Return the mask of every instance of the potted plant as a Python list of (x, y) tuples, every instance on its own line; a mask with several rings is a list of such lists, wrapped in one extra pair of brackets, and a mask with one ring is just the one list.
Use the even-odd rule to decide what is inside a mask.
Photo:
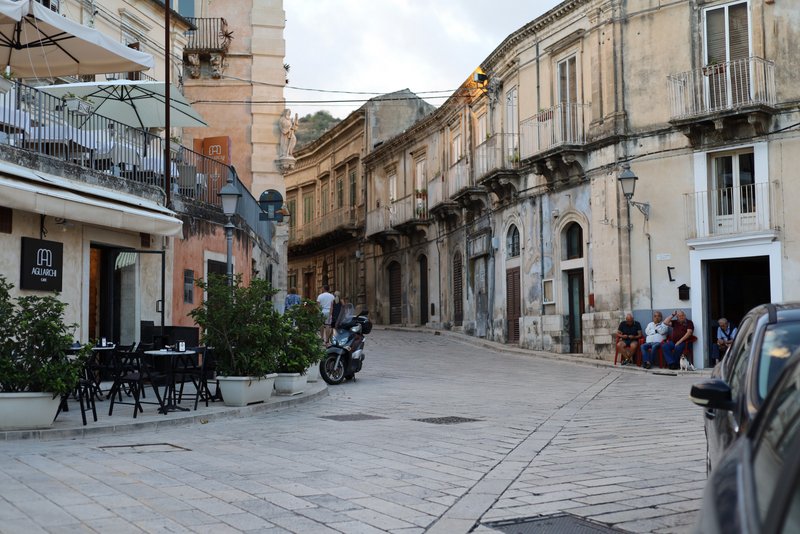
[(224, 403), (230, 406), (243, 406), (256, 402), (265, 402), (271, 394), (275, 378), (276, 358), (285, 341), (285, 330), (282, 317), (273, 306), (272, 297), (276, 292), (266, 280), (252, 280), (249, 286), (242, 286), (241, 274), (235, 277), (232, 285), (228, 286), (226, 276), (212, 275), (207, 282), (197, 279), (196, 284), (205, 291), (204, 301), (189, 314), (202, 331), (201, 342), (213, 349), (217, 364), (218, 380)]
[(76, 386), (87, 355), (91, 352), (91, 345), (82, 346), (76, 356), (68, 357), (67, 353), (73, 342), (73, 334), (77, 325), (64, 323), (63, 315), (67, 305), (54, 296), (22, 296), (12, 299), (10, 292), (13, 286), (0, 275), (0, 342), (0, 429), (31, 429), (51, 426), (56, 415), (62, 396), (70, 393)]
[(725, 71), (725, 63), (720, 62), (715, 58), (713, 57), (709, 59), (708, 64), (703, 67), (702, 71), (705, 76), (711, 76), (715, 74), (723, 74)]
[(287, 310), (283, 316), (286, 334), (286, 341), (278, 357), (277, 377), (275, 383), (276, 393), (282, 395), (294, 395), (302, 392), (305, 386), (307, 377), (307, 368), (316, 366), (322, 360), (324, 353), (321, 339), (318, 333), (323, 324), (323, 320), (319, 307), (316, 302), (306, 299), (299, 305), (293, 306)]
[(87, 96), (78, 96), (73, 93), (68, 93), (64, 95), (63, 100), (66, 109), (80, 115), (89, 115), (92, 111), (94, 106)]

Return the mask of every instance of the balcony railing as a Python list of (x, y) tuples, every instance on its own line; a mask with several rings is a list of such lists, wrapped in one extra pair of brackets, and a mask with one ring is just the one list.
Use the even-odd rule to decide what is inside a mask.
[(432, 208), (437, 205), (442, 203), (444, 200), (443, 189), (444, 191), (443, 182), (441, 176), (437, 176), (428, 182), (427, 191), (429, 208)]
[(773, 201), (769, 183), (758, 183), (739, 186), (685, 194), (685, 204), (687, 239), (702, 238), (776, 229)]
[(327, 213), (319, 219), (318, 230), (318, 235), (324, 235), (340, 228), (351, 227), (355, 225), (356, 221), (356, 212), (355, 208), (349, 207), (342, 207)]
[(231, 38), (227, 26), (226, 20), (222, 18), (198, 18), (188, 17), (187, 19), (195, 25), (198, 29), (191, 31), (188, 35), (188, 39), (185, 51), (190, 52), (205, 51), (203, 52), (222, 51), (226, 51), (230, 43)]
[(413, 221), (424, 221), (428, 219), (428, 202), (427, 195), (419, 194), (414, 194), (405, 197), (393, 203), (390, 212), (390, 225), (394, 227)]
[(0, 95), (0, 143), (43, 156), (60, 160), (134, 183), (152, 185), (164, 190), (169, 182), (170, 191), (184, 198), (222, 208), (218, 193), (230, 175), (243, 195), (238, 205), (237, 212), (255, 232), (269, 242), (272, 238), (269, 222), (259, 220), (260, 206), (249, 190), (241, 184), (232, 167), (182, 146), (171, 151), (170, 181), (165, 180), (164, 139), (97, 113), (85, 105), (72, 109), (71, 102), (18, 83), (9, 92)]
[(476, 147), (474, 161), (474, 174), (476, 181), (494, 171), (502, 169), (510, 169), (517, 168), (519, 163), (519, 137), (515, 134), (503, 134), (497, 133), (492, 136)]
[(386, 231), (390, 227), (389, 224), (388, 209), (382, 206), (371, 211), (367, 212), (365, 233), (367, 237)]
[(585, 127), (591, 108), (588, 104), (572, 103), (563, 103), (542, 111), (520, 123), (520, 155), (522, 159), (528, 158), (560, 146), (568, 145), (579, 146), (586, 143), (586, 131)]
[(447, 184), (448, 194), (451, 198), (455, 196), (471, 185), (470, 175), (466, 163), (466, 159), (462, 158), (448, 170), (447, 177)]
[(709, 65), (704, 67), (668, 76), (669, 99), (672, 119), (683, 119), (759, 105), (774, 107), (776, 100), (774, 73), (774, 63), (757, 57), (743, 59)]

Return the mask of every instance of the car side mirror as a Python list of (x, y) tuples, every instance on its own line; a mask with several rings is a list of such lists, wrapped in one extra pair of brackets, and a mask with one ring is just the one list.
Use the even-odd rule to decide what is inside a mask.
[(724, 380), (716, 379), (711, 379), (692, 385), (690, 393), (690, 400), (699, 406), (706, 408), (717, 409), (729, 411), (733, 411), (736, 405), (732, 400), (732, 394), (730, 386)]

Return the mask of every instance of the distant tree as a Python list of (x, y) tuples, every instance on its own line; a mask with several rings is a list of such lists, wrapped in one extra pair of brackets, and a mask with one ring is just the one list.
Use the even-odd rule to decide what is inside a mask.
[(297, 140), (297, 145), (300, 146), (307, 144), (317, 139), (336, 124), (342, 120), (334, 117), (328, 111), (322, 110), (312, 114), (307, 115), (299, 119), (298, 129), (295, 133)]

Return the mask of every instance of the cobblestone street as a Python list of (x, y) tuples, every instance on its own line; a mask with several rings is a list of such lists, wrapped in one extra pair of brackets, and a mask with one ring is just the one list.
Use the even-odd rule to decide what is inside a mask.
[(0, 442), (0, 532), (183, 532), (358, 533), (387, 532), (491, 533), (496, 522), (564, 512), (633, 532), (688, 532), (693, 524), (705, 480), (705, 447), (701, 411), (688, 400), (689, 387), (699, 375), (664, 375), (604, 366), (581, 365), (554, 359), (492, 350), (426, 331), (390, 331), (377, 329), (368, 337), (367, 358), (357, 381), (329, 388), (329, 396), (281, 411), (162, 430), (54, 441), (23, 440)]

